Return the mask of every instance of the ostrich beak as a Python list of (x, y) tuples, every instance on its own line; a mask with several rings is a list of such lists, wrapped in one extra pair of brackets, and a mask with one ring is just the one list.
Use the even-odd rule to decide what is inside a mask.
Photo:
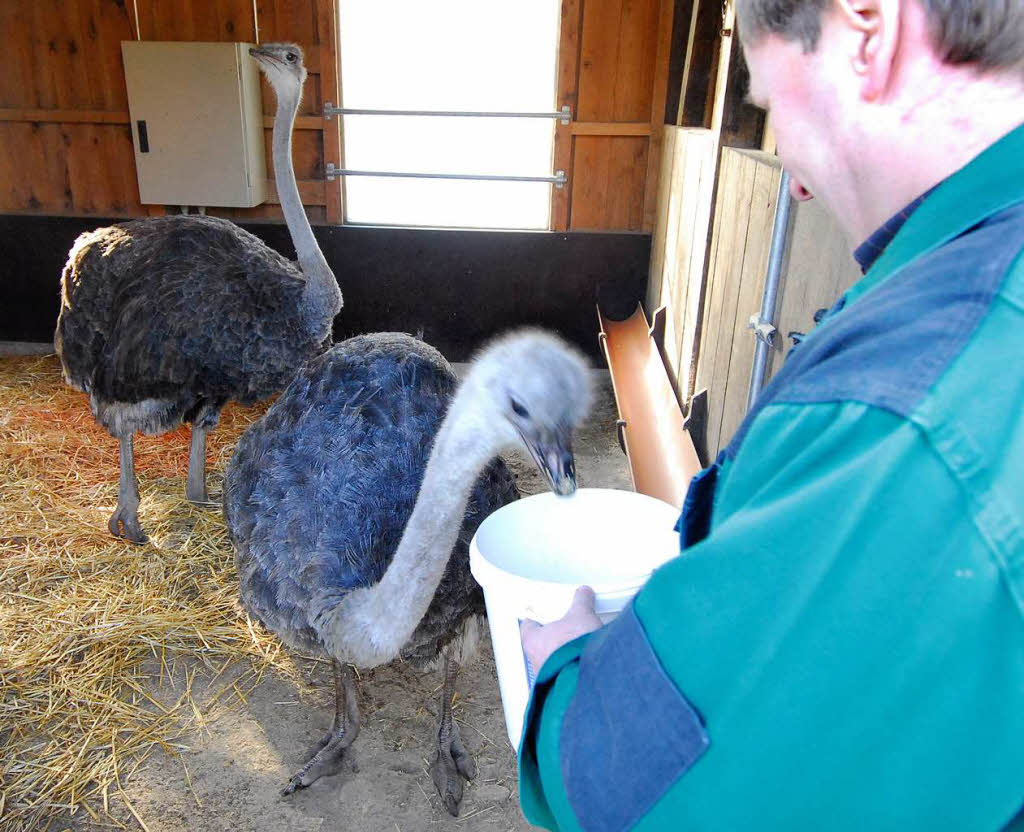
[(569, 431), (560, 431), (535, 441), (524, 439), (526, 446), (538, 467), (545, 475), (553, 491), (560, 496), (568, 496), (573, 494), (577, 488), (575, 472), (574, 457), (572, 450)]

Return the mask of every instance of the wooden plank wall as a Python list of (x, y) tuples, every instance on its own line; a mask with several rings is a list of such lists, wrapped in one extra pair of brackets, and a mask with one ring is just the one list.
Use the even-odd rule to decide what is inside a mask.
[(556, 125), (554, 168), (565, 170), (569, 180), (567, 187), (553, 191), (551, 224), (554, 230), (606, 229), (652, 231), (655, 223), (657, 189), (672, 32), (673, 0), (563, 0), (559, 55), (557, 108), (569, 104), (574, 118), (569, 126)]
[(696, 128), (667, 127), (664, 135), (657, 218), (653, 237), (647, 308), (652, 311), (663, 305), (667, 307), (664, 357), (680, 401), (685, 403), (692, 393), (697, 352), (700, 307), (704, 284), (704, 270), (708, 246), (717, 159), (717, 142), (713, 131)]
[(817, 200), (794, 204), (791, 213), (788, 246), (783, 266), (776, 312), (776, 327), (778, 331), (773, 348), (769, 351), (768, 380), (782, 367), (784, 354), (792, 347), (789, 332), (807, 332), (814, 327), (813, 316), (818, 309), (831, 307), (843, 292), (863, 275), (852, 256), (849, 244), (836, 223)]
[[(709, 410), (707, 443), (710, 459), (729, 441), (745, 415), (756, 339), (747, 322), (760, 311), (781, 174), (778, 157), (759, 151), (724, 148), (722, 153), (703, 312), (695, 390), (707, 388)], [(788, 334), (793, 331), (806, 332), (813, 328), (814, 311), (830, 305), (861, 276), (848, 245), (835, 223), (818, 203), (793, 203), (776, 309), (776, 333), (770, 354), (766, 381), (782, 366), (784, 354), (793, 346)]]
[[(0, 4), (0, 44), (8, 58), (8, 70), (0, 76), (0, 179), (0, 211), (68, 215), (131, 217), (163, 212), (163, 208), (139, 204), (120, 44), (121, 40), (239, 41), (291, 40), (304, 47), (310, 72), (294, 138), (294, 160), (301, 193), (313, 223), (341, 221), (340, 188), (323, 182), (324, 161), (340, 161), (339, 120), (324, 121), (320, 116), (323, 100), (338, 101), (336, 13), (331, 0), (168, 0), (7, 0)], [(214, 209), (210, 212), (241, 219), (282, 216), (274, 195), (267, 204), (250, 209)], [(263, 93), (268, 165), (274, 98), (264, 83)]]
[(708, 421), (707, 444), (709, 458), (713, 458), (739, 425), (745, 412), (755, 339), (747, 324), (750, 316), (759, 314), (769, 250), (781, 169), (777, 158), (767, 153), (723, 147), (722, 151), (705, 296), (695, 389), (708, 389)]

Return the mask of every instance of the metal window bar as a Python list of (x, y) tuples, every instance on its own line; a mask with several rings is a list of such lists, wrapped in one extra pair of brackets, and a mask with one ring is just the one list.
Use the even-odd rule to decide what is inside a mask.
[[(481, 118), (550, 118), (559, 119), (563, 125), (568, 125), (572, 117), (570, 107), (565, 105), (557, 112), (532, 113), (524, 112), (431, 111), (368, 109), (335, 107), (328, 101), (324, 105), (323, 118), (329, 120), (335, 115), (410, 116), (468, 117)], [(553, 176), (524, 176), (469, 174), (455, 174), (356, 170), (336, 167), (333, 163), (327, 163), (325, 177), (328, 182), (343, 176), (356, 176), (491, 181), (522, 182), (548, 182), (560, 189), (568, 182), (564, 170), (556, 170)]]
[(323, 117), (328, 121), (335, 115), (409, 116), (467, 117), (480, 118), (551, 118), (560, 120), (561, 124), (568, 125), (572, 118), (570, 106), (565, 105), (557, 112), (541, 112), (537, 113), (523, 112), (454, 111), (431, 111), (409, 110), (372, 109), (334, 107), (331, 102), (325, 102)]
[(554, 176), (528, 176), (436, 173), (381, 171), (353, 170), (336, 167), (333, 163), (327, 163), (325, 174), (327, 181), (334, 181), (336, 177), (352, 176), (440, 179), (455, 180), (475, 180), (521, 182), (545, 182), (553, 184), (558, 188), (563, 187), (567, 181), (564, 170), (556, 170)]

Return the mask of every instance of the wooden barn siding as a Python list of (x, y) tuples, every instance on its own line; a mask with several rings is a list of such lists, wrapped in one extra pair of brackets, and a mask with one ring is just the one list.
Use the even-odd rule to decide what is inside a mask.
[(665, 130), (658, 198), (658, 213), (652, 241), (651, 269), (646, 306), (652, 314), (659, 306), (666, 306), (664, 358), (680, 402), (686, 402), (692, 393), (699, 333), (699, 321), (715, 183), (718, 147), (714, 133), (706, 129), (669, 127)]
[[(722, 149), (709, 263), (704, 292), (704, 302), (695, 390), (708, 389), (708, 419), (707, 450), (712, 460), (739, 426), (745, 414), (756, 341), (747, 321), (760, 312), (781, 174), (778, 157), (759, 151), (726, 148)], [(837, 226), (820, 206), (813, 202), (793, 204), (776, 310), (776, 335), (769, 356), (768, 379), (782, 366), (783, 355), (793, 346), (787, 335), (794, 331), (808, 332), (813, 326), (813, 313), (819, 308), (829, 306), (861, 275)]]
[(570, 182), (553, 193), (552, 229), (590, 230), (605, 229), (648, 231), (654, 228), (660, 150), (667, 85), (673, 6), (672, 0), (563, 0), (558, 75), (558, 107), (568, 104), (574, 114), (571, 125), (556, 124), (554, 168), (565, 170)]
[[(9, 58), (8, 71), (0, 75), (0, 182), (0, 211), (69, 215), (132, 217), (164, 212), (160, 206), (143, 206), (139, 201), (120, 43), (125, 39), (247, 42), (259, 40), (293, 40), (305, 47), (310, 72), (294, 138), (294, 159), (300, 192), (313, 222), (339, 222), (341, 215), (340, 186), (323, 182), (324, 160), (340, 162), (339, 120), (324, 121), (320, 116), (324, 100), (338, 101), (336, 17), (332, 0), (257, 0), (255, 21), (251, 0), (8, 0), (0, 5), (0, 42)], [(282, 217), (273, 188), (270, 202), (252, 209), (213, 209), (209, 212), (239, 220)], [(270, 147), (274, 98), (264, 82), (263, 96), (269, 180), (273, 177)]]
[[(249, 41), (258, 40), (293, 40), (305, 47), (310, 74), (296, 126), (294, 157), (300, 191), (313, 222), (341, 222), (341, 183), (325, 183), (322, 178), (327, 160), (342, 164), (339, 120), (320, 117), (324, 101), (339, 102), (336, 13), (333, 0), (255, 0), (256, 20), (250, 0), (9, 0), (0, 5), (0, 41), (10, 59), (9, 70), (0, 79), (0, 145), (20, 152), (0, 154), (0, 172), (8, 186), (0, 195), (0, 211), (89, 216), (139, 216), (164, 212), (162, 207), (139, 204), (120, 46), (121, 40)], [(569, 126), (556, 125), (554, 167), (566, 170), (570, 184), (553, 192), (552, 229), (650, 231), (654, 225), (673, 10), (672, 0), (563, 0), (557, 105), (570, 104), (575, 118)], [(251, 209), (210, 209), (213, 213), (238, 219), (281, 218), (280, 209), (273, 201)], [(263, 98), (268, 147), (274, 106), (272, 95), (264, 83)], [(273, 176), (268, 152), (268, 180)]]

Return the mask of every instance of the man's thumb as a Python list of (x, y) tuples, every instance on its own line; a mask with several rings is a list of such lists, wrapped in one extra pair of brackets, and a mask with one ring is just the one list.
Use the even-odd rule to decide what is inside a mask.
[(588, 586), (580, 586), (576, 591), (572, 602), (571, 609), (578, 612), (594, 613), (595, 605), (595, 594), (593, 589)]

